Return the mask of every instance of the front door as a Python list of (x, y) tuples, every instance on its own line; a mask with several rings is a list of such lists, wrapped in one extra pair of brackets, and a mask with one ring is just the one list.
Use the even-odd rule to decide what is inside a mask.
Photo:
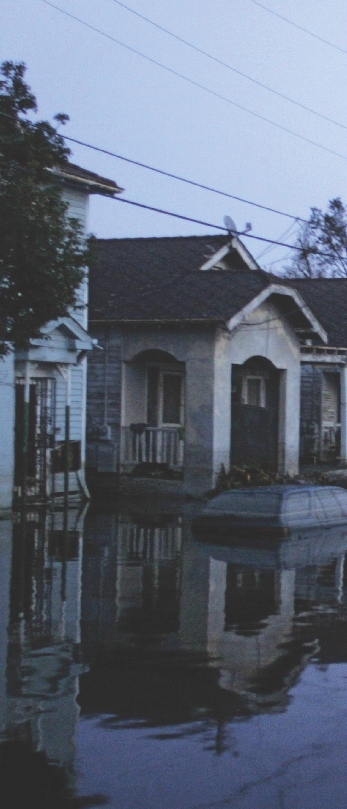
[(278, 471), (278, 421), (279, 399), (279, 373), (270, 362), (262, 358), (254, 358), (242, 366), (232, 365), (232, 427), (231, 464), (236, 465), (257, 465), (265, 470)]

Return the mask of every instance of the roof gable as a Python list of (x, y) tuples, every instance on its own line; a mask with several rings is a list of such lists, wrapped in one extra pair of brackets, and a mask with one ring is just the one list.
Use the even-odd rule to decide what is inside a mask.
[(235, 252), (239, 255), (244, 264), (245, 269), (256, 270), (261, 269), (249, 252), (238, 238), (235, 237), (215, 253), (199, 268), (203, 271), (222, 269), (229, 270), (242, 269), (235, 266)]
[(311, 279), (307, 278), (299, 279), (295, 278), (287, 281), (290, 286), (295, 287), (305, 300), (312, 311), (328, 334), (328, 345), (336, 347), (347, 347), (347, 278), (323, 278)]

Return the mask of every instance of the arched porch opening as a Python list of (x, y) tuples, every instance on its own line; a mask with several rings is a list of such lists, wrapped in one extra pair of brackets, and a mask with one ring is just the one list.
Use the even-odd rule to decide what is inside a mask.
[(122, 411), (123, 417), (121, 459), (121, 472), (138, 476), (163, 477), (183, 477), (185, 402), (185, 365), (170, 353), (159, 349), (149, 349), (136, 354), (131, 361), (124, 364), (124, 378)]

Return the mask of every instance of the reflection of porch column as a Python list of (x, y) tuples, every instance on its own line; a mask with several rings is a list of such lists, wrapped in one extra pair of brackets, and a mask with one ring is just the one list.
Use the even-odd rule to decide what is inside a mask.
[(344, 573), (345, 555), (346, 554), (342, 554), (336, 561), (335, 576), (335, 586), (337, 593), (337, 601), (341, 603), (343, 596)]
[(347, 465), (347, 369), (346, 365), (341, 367), (340, 380), (341, 414), (341, 444), (340, 459), (342, 465)]

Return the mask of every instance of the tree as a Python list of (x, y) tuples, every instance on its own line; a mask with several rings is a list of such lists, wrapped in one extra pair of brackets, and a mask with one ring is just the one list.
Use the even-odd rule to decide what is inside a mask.
[[(1, 224), (0, 241), (0, 357), (15, 347), (25, 347), (31, 338), (38, 337), (44, 324), (68, 313), (69, 308), (76, 303), (76, 291), (83, 278), (88, 257), (88, 248), (78, 221), (67, 217), (67, 206), (62, 200), (59, 178), (55, 170), (66, 163), (70, 152), (56, 128), (46, 121), (32, 121), (27, 116), (37, 111), (36, 99), (24, 79), (25, 67), (23, 63), (4, 62), (0, 69), (0, 217)], [(60, 114), (54, 117), (59, 125), (66, 122), (67, 116)]]
[(317, 208), (312, 208), (310, 218), (307, 223), (303, 223), (300, 228), (296, 243), (296, 249), (291, 264), (286, 269), (286, 277), (307, 277), (311, 278), (326, 277), (347, 277), (347, 210), (340, 198), (335, 198), (329, 202), (326, 214)]

